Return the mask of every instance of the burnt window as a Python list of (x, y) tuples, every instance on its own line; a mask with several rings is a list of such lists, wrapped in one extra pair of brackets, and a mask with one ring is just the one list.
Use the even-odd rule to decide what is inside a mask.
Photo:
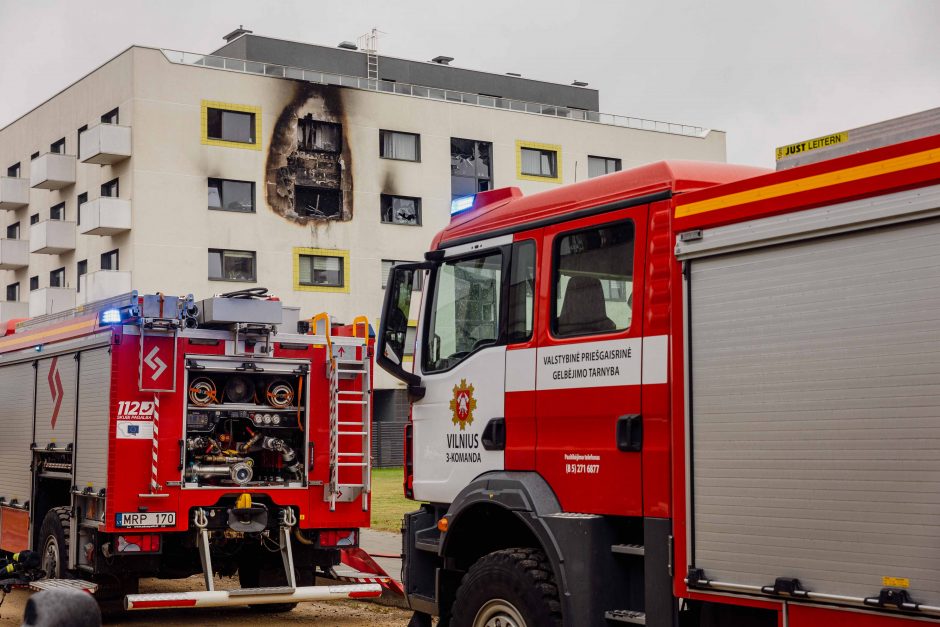
[(100, 259), (100, 270), (119, 270), (119, 250), (115, 249), (101, 254)]
[(412, 161), (420, 161), (420, 136), (416, 134), (403, 132), (384, 130), (380, 130), (380, 157), (388, 159)]
[(77, 262), (76, 271), (76, 287), (78, 292), (82, 291), (81, 290), (81, 277), (87, 274), (87, 260), (82, 260)]
[(208, 209), (242, 212), (255, 212), (255, 186), (254, 182), (211, 178), (208, 181)]
[(467, 139), (451, 138), (451, 167), (452, 199), (465, 196), (469, 196), (481, 191), (492, 189), (492, 143)]
[(345, 258), (341, 256), (317, 255), (299, 255), (299, 284), (306, 286), (345, 287)]
[(19, 301), (20, 289), (20, 285), (17, 281), (16, 283), (10, 284), (6, 286), (6, 300), (10, 302), (14, 302)]
[(115, 108), (100, 116), (100, 122), (108, 124), (119, 124), (119, 108)]
[(65, 154), (66, 143), (66, 139), (64, 137), (50, 144), (50, 152), (60, 154)]
[(119, 179), (116, 178), (105, 183), (101, 185), (100, 192), (101, 197), (115, 197), (115, 198), (119, 196)]
[(6, 231), (6, 239), (20, 239), (20, 224), (18, 221), (14, 223), (7, 226)]
[(342, 192), (338, 190), (295, 185), (295, 211), (302, 216), (320, 219), (341, 219), (342, 207)]
[(256, 281), (256, 253), (252, 251), (247, 251), (216, 249), (208, 249), (208, 279), (213, 280), (251, 282)]
[(50, 287), (64, 287), (65, 281), (65, 268), (63, 267), (58, 269), (57, 269), (50, 272), (50, 281), (49, 283)]
[(298, 119), (298, 150), (339, 153), (342, 149), (342, 125), (334, 123), (326, 122), (313, 119), (312, 114), (307, 114), (305, 117)]
[(82, 205), (88, 201), (88, 196), (87, 191), (86, 193), (82, 193), (77, 196), (77, 214), (76, 212), (77, 220), (77, 224), (81, 225), (81, 213)]
[(39, 215), (40, 214), (36, 213), (30, 216), (30, 225), (38, 224), (39, 220)]
[(416, 197), (396, 196), (383, 194), (381, 197), (381, 219), (383, 223), (393, 224), (421, 226), (421, 199)]
[(525, 175), (552, 178), (557, 178), (557, 151), (551, 150), (528, 148), (524, 147), (520, 149), (521, 167), (521, 173)]
[(50, 220), (60, 220), (60, 221), (65, 219), (65, 203), (63, 202), (57, 204), (50, 208)]
[(21, 163), (17, 162), (7, 168), (7, 177), (19, 178), (21, 174)]
[(621, 159), (595, 156), (588, 156), (588, 177), (591, 178), (619, 171), (621, 170)]
[(255, 113), (235, 111), (213, 108), (207, 108), (207, 138), (233, 142), (254, 144), (256, 140), (255, 135)]
[(38, 275), (30, 277), (30, 291), (34, 291), (39, 289), (39, 279)]

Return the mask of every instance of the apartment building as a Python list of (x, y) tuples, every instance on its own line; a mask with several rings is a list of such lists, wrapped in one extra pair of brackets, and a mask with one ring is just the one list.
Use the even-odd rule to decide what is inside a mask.
[[(458, 68), (446, 56), (423, 62), (384, 57), (345, 42), (336, 48), (262, 37), (240, 30), (211, 55), (132, 46), (0, 131), (0, 208), (0, 321), (43, 315), (135, 289), (202, 296), (262, 285), (307, 317), (324, 310), (344, 322), (358, 315), (379, 316), (388, 269), (396, 262), (420, 259), (435, 233), (447, 223), (452, 199), (495, 187), (518, 186), (526, 194), (660, 159), (725, 160), (725, 135), (721, 131), (598, 113), (599, 92), (581, 84), (568, 85)], [(377, 371), (376, 415), (400, 418), (404, 405), (395, 383)]]

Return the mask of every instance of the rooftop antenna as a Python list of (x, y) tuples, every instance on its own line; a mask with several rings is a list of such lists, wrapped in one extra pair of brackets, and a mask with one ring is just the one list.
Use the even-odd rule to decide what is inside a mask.
[(370, 32), (358, 37), (357, 42), (358, 47), (367, 54), (367, 87), (371, 90), (377, 90), (379, 77), (378, 72), (378, 64), (377, 41), (380, 34), (388, 34), (373, 27)]

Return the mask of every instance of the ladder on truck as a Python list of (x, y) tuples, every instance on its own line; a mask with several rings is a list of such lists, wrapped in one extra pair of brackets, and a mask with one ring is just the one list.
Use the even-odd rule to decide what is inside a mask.
[[(329, 472), (330, 476), (325, 495), (330, 504), (330, 510), (334, 511), (337, 502), (352, 501), (357, 495), (361, 497), (363, 511), (368, 510), (368, 500), (371, 489), (371, 373), (368, 349), (368, 317), (360, 316), (353, 321), (353, 337), (358, 338), (362, 328), (362, 344), (351, 346), (334, 343), (329, 330), (329, 322), (324, 313), (314, 317), (314, 328), (319, 332), (317, 322), (323, 319), (327, 344), (328, 358), (326, 366), (330, 395), (330, 443)], [(340, 483), (340, 474), (343, 468), (355, 468), (360, 470), (360, 483)], [(342, 410), (347, 406), (358, 408), (358, 412)], [(349, 381), (349, 385), (340, 387), (340, 380)]]

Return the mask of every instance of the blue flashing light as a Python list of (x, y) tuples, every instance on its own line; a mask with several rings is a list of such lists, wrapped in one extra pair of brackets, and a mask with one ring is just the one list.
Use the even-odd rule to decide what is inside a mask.
[(101, 312), (99, 319), (99, 324), (104, 325), (117, 324), (121, 323), (122, 319), (121, 311), (118, 309), (109, 309)]
[(476, 197), (472, 195), (453, 199), (451, 206), (451, 216), (456, 215), (472, 208)]

